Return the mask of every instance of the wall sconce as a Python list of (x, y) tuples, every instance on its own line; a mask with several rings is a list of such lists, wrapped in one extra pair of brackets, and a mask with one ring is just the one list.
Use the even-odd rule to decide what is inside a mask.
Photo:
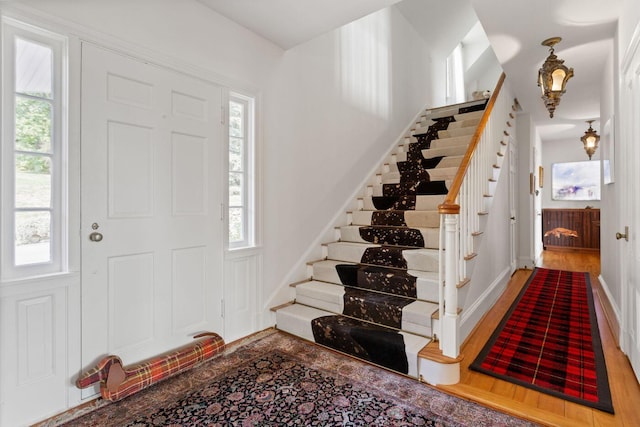
[(586, 121), (589, 125), (589, 129), (585, 133), (580, 139), (584, 145), (584, 148), (589, 157), (590, 161), (598, 146), (598, 142), (599, 144), (600, 137), (597, 133), (592, 127), (591, 124), (595, 121), (593, 120)]
[(549, 55), (539, 70), (538, 81), (538, 86), (541, 87), (543, 100), (551, 118), (554, 116), (554, 112), (560, 101), (561, 95), (565, 93), (567, 81), (573, 76), (573, 69), (564, 66), (564, 60), (558, 59), (554, 52), (554, 46), (562, 40), (560, 37), (553, 37), (542, 42), (541, 44), (549, 47)]

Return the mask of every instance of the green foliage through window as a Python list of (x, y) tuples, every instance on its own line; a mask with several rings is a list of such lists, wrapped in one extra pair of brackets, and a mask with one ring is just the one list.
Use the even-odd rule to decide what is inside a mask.
[[(36, 153), (51, 153), (52, 107), (51, 102), (47, 100), (28, 98), (30, 97), (16, 96), (15, 111), (15, 150)], [(40, 173), (50, 173), (50, 162), (48, 156), (34, 155), (25, 155), (16, 157), (16, 169), (21, 172)]]

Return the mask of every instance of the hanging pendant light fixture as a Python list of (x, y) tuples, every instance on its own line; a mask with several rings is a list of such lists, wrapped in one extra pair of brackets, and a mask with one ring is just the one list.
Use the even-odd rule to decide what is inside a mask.
[(573, 76), (573, 68), (568, 68), (564, 65), (564, 60), (558, 59), (554, 52), (554, 46), (562, 40), (561, 37), (553, 37), (542, 42), (542, 45), (549, 47), (549, 55), (539, 70), (538, 81), (538, 86), (540, 86), (542, 91), (542, 97), (551, 119), (554, 115), (554, 112), (560, 101), (561, 95), (565, 93), (567, 81)]
[(598, 142), (599, 144), (600, 137), (597, 133), (592, 127), (591, 124), (595, 121), (593, 120), (586, 121), (589, 125), (589, 129), (585, 133), (580, 139), (584, 145), (584, 148), (589, 157), (590, 161), (598, 146)]

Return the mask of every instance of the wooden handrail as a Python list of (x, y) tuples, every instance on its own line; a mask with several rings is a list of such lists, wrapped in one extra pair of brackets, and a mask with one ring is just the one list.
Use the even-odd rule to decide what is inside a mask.
[(442, 204), (437, 207), (440, 214), (459, 214), (460, 206), (455, 203), (471, 160), (480, 141), (483, 132), (489, 119), (495, 103), (503, 85), (506, 76), (503, 71), (485, 109), (480, 122), (477, 127), (451, 186)]

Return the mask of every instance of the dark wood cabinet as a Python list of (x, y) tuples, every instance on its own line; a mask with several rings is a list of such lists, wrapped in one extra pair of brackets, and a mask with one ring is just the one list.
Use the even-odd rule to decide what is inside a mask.
[(566, 248), (596, 250), (600, 249), (600, 209), (543, 209), (542, 222), (543, 243), (544, 249)]

